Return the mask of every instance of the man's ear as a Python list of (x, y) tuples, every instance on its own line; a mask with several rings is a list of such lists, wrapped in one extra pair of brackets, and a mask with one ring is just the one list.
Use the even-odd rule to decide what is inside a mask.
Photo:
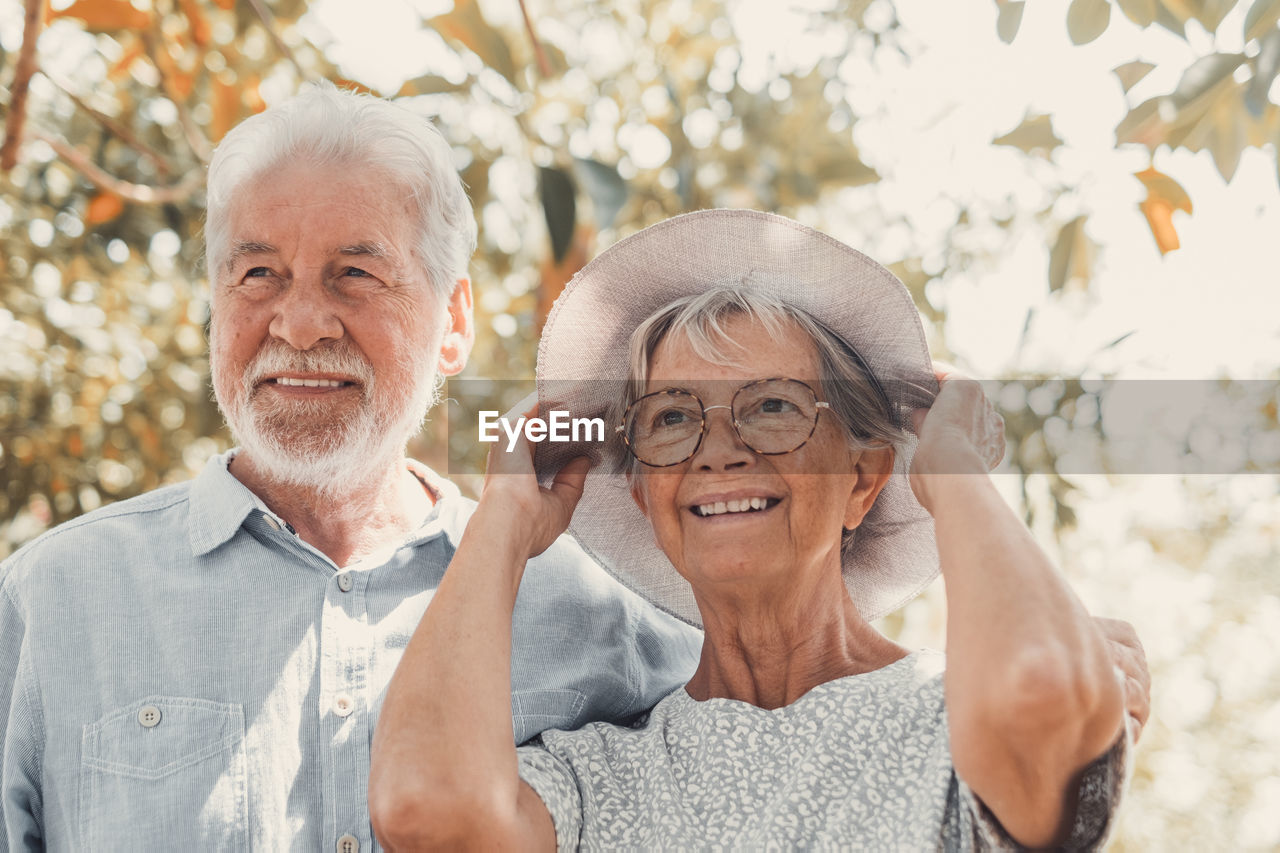
[(894, 449), (890, 446), (883, 446), (860, 451), (855, 466), (857, 480), (847, 502), (843, 527), (847, 530), (853, 529), (860, 525), (880, 493), (887, 484), (892, 474), (894, 465)]
[(448, 317), (440, 349), (439, 370), (443, 376), (455, 376), (465, 367), (474, 342), (473, 302), (470, 279), (459, 278), (446, 306)]

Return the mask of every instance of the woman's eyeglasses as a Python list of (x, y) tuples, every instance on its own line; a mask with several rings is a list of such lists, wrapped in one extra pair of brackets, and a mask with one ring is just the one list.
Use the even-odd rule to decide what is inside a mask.
[(668, 389), (643, 395), (628, 406), (616, 431), (621, 433), (628, 447), (640, 462), (651, 467), (667, 467), (683, 463), (696, 453), (707, 430), (707, 412), (721, 408), (730, 409), (732, 426), (743, 444), (761, 455), (780, 455), (795, 451), (806, 443), (816, 428), (819, 409), (830, 409), (830, 403), (818, 400), (812, 388), (802, 381), (783, 378), (769, 378), (745, 384), (736, 391), (729, 405), (705, 406), (695, 394), (684, 390)]

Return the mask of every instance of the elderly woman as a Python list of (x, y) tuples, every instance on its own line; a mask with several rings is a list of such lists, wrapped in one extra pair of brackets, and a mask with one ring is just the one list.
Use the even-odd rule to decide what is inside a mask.
[[(1004, 448), (1000, 424), (975, 383), (944, 378), (938, 390), (917, 315), (905, 290), (887, 271), (844, 245), (787, 219), (748, 211), (705, 211), (667, 221), (622, 241), (584, 269), (557, 303), (539, 351), (539, 392), (544, 406), (580, 415), (619, 411), (613, 468), (576, 458), (551, 475), (567, 456), (593, 448), (543, 446), (540, 489), (528, 448), (493, 456), (478, 510), (388, 690), (375, 744), (370, 806), (379, 836), (390, 846), (470, 844), (573, 849), (801, 846), (907, 850), (1100, 845), (1119, 797), (1128, 743), (1123, 691), (1104, 635), (985, 476)], [(690, 680), (631, 729), (595, 723), (573, 732), (550, 731), (518, 751), (512, 744), (509, 677), (511, 614), (525, 563), (563, 532), (572, 515), (578, 539), (609, 569), (659, 606), (705, 628), (700, 664)], [(869, 621), (903, 604), (936, 575), (939, 563), (947, 584), (947, 656), (905, 649), (876, 631)]]

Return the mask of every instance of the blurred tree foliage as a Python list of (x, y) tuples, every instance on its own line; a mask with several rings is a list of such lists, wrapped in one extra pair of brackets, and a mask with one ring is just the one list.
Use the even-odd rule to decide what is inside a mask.
[[(3, 57), (4, 119), (0, 308), (0, 446), (2, 554), (46, 526), (190, 474), (227, 441), (207, 387), (204, 333), (208, 298), (200, 266), (203, 168), (214, 145), (233, 124), (312, 78), (342, 79), (302, 20), (308, 10), (300, 0), (154, 0), (75, 0), (68, 5), (27, 0), (22, 48)], [(410, 80), (393, 95), (435, 117), (453, 145), (480, 222), (481, 240), (473, 268), (482, 338), (467, 375), (520, 379), (530, 374), (537, 329), (560, 288), (600, 245), (670, 215), (711, 205), (771, 209), (813, 222), (817, 203), (833, 192), (881, 179), (855, 146), (851, 130), (860, 119), (840, 64), (850, 57), (908, 56), (893, 7), (885, 0), (835, 0), (812, 17), (823, 47), (804, 64), (747, 74), (732, 16), (711, 0), (635, 0), (621, 4), (558, 2), (492, 26), (477, 0), (455, 0), (452, 10), (420, 20), (451, 53), (450, 67)], [(1243, 148), (1278, 139), (1280, 109), (1266, 97), (1280, 61), (1280, 0), (1250, 0), (1244, 54), (1207, 54), (1188, 69), (1175, 91), (1135, 105), (1117, 129), (1116, 145), (1206, 147), (1229, 179)], [(1050, 242), (1049, 288), (1088, 282), (1094, 251), (1082, 216), (1059, 221), (1053, 203), (1068, 188), (1056, 186), (1038, 213)], [(1049, 404), (1009, 412), (1015, 465), (1043, 469), (1045, 419), (1076, 405), (1080, 385), (1057, 383)], [(1233, 4), (1213, 1), (1126, 0), (1115, 3), (1131, 20), (1183, 34), (1190, 21), (1212, 31)], [(1178, 245), (1171, 214), (1192, 204), (1175, 179), (1149, 169), (1137, 175), (1149, 192), (1143, 208), (1162, 252)], [(916, 257), (884, 258), (914, 294), (939, 355), (947, 356), (943, 311), (931, 303), (926, 286), (939, 274)], [(992, 141), (1046, 159), (1060, 143), (1049, 116), (1028, 116), (1022, 125)], [(981, 257), (966, 231), (1009, 222), (960, 209), (949, 234), (945, 265), (958, 268)], [(1108, 25), (1108, 0), (1074, 0), (1065, 23), (1076, 43), (1096, 38)], [(443, 417), (436, 419), (414, 451), (433, 462), (477, 454), (469, 435), (456, 430), (449, 455)], [(1024, 3), (998, 0), (1000, 38), (1015, 40)], [(1115, 70), (1126, 91), (1150, 68), (1134, 61)], [(1053, 486), (1058, 522), (1071, 522), (1065, 480)]]
[[(315, 78), (367, 89), (367, 82), (344, 80), (325, 52), (332, 46), (300, 0), (62, 0), (49, 8), (39, 0), (0, 11), (25, 23), (20, 48), (0, 53), (0, 112), (5, 126), (0, 155), (0, 508), (0, 557), (54, 523), (194, 473), (229, 441), (209, 392), (206, 356), (207, 289), (201, 267), (202, 178), (211, 149), (233, 124)], [(810, 29), (822, 35), (805, 61), (747, 67), (735, 5), (703, 0), (541, 0), (536, 4), (458, 0), (444, 14), (425, 13), (416, 26), (442, 50), (440, 66), (386, 93), (437, 119), (453, 148), (480, 223), (480, 246), (472, 265), (480, 337), (467, 376), (526, 380), (532, 373), (538, 327), (561, 288), (592, 254), (621, 236), (679, 212), (712, 205), (775, 210), (821, 227), (823, 205), (851, 187), (870, 187), (882, 179), (855, 144), (853, 130), (865, 116), (845, 66), (911, 60), (911, 44), (888, 0), (833, 0), (811, 14)], [(1120, 14), (1142, 27), (1161, 27), (1207, 48), (1172, 91), (1133, 103), (1116, 129), (1115, 145), (1208, 150), (1224, 178), (1231, 179), (1245, 147), (1280, 146), (1280, 111), (1272, 98), (1280, 59), (1280, 0), (1071, 0), (1063, 25), (1076, 44), (1099, 38)], [(1048, 251), (1045, 285), (1052, 294), (1088, 286), (1097, 251), (1052, 162), (1061, 142), (1050, 115), (1032, 115), (991, 142), (1018, 150), (1046, 187), (1034, 210), (972, 209), (958, 202), (937, 261), (916, 250), (884, 258), (915, 297), (936, 355), (948, 358), (946, 306), (933, 284), (950, 269), (979, 268), (1008, 247), (980, 235), (1011, 228), (1017, 216), (1038, 223)], [(1014, 468), (1044, 473), (1028, 506), (1048, 506), (1048, 526), (1060, 530), (1073, 524), (1072, 482), (1057, 472), (1062, 426), (1102, 430), (1097, 387), (1081, 381), (1044, 380), (1001, 392)], [(1178, 248), (1174, 211), (1190, 216), (1193, 202), (1175, 178), (1150, 167), (1133, 176), (1148, 194), (1140, 206), (1161, 253)], [(451, 459), (479, 460), (473, 437), (437, 414), (410, 451), (443, 470)], [(996, 0), (999, 38), (1015, 43), (1026, 2)], [(1114, 69), (1122, 91), (1128, 93), (1153, 67), (1137, 59)], [(883, 213), (860, 226), (869, 232), (911, 225)], [(1214, 38), (1226, 21), (1243, 28), (1239, 39)], [(1137, 783), (1179, 776), (1144, 767)], [(1245, 45), (1240, 52), (1217, 52), (1218, 41)], [(1147, 742), (1177, 739), (1154, 729)]]

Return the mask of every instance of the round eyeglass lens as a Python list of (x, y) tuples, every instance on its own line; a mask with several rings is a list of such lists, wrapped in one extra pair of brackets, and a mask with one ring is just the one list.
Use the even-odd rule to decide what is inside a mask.
[(817, 413), (816, 398), (809, 386), (797, 380), (773, 379), (747, 384), (739, 390), (733, 399), (733, 416), (739, 433), (745, 443), (758, 452), (768, 454), (780, 454), (795, 450), (807, 441), (816, 426)]
[(632, 451), (641, 461), (654, 466), (674, 465), (689, 457), (697, 447), (702, 431), (703, 409), (697, 398), (686, 392), (672, 390), (653, 393), (640, 398), (632, 404), (626, 423), (626, 436)]

